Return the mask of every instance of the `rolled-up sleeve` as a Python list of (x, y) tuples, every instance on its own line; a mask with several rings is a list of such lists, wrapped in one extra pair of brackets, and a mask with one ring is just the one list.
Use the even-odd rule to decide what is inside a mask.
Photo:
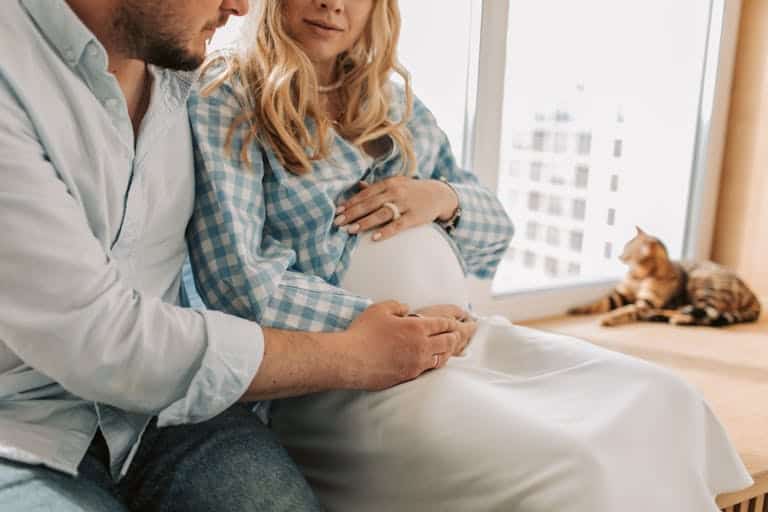
[(0, 341), (22, 361), (82, 399), (111, 405), (132, 412), (160, 415), (161, 424), (199, 422), (218, 414), (241, 397), (261, 364), (264, 348), (261, 328), (252, 322), (215, 312), (184, 309), (138, 291), (127, 284), (103, 240), (99, 240), (92, 226), (94, 219), (87, 214), (75, 184), (63, 178), (52, 163), (26, 114), (0, 78), (0, 268)]

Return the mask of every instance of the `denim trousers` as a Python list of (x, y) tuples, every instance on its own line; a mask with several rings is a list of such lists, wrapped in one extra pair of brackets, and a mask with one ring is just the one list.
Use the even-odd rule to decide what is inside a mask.
[(197, 424), (158, 428), (152, 422), (145, 433), (128, 474), (118, 482), (113, 481), (108, 472), (108, 449), (102, 437), (97, 436), (79, 467), (79, 475), (75, 477), (40, 466), (32, 466), (0, 459), (0, 512), (46, 511), (59, 512), (175, 512), (320, 511), (321, 507), (303, 476), (272, 433), (246, 406), (237, 405), (209, 421)]

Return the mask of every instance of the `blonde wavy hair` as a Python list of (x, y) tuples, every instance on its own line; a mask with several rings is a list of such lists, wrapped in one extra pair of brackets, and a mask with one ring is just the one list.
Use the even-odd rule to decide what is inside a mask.
[[(295, 174), (305, 174), (311, 171), (312, 161), (326, 159), (330, 153), (329, 131), (334, 123), (325, 113), (318, 90), (318, 80), (312, 63), (302, 49), (288, 34), (284, 27), (282, 0), (259, 0), (246, 26), (241, 45), (236, 52), (213, 57), (205, 64), (204, 71), (223, 61), (226, 65), (201, 92), (205, 96), (233, 76), (244, 86), (249, 104), (245, 111), (233, 121), (226, 139), (226, 148), (231, 151), (233, 133), (245, 122), (250, 128), (243, 142), (239, 158), (249, 164), (248, 150), (254, 139), (270, 147), (284, 167)], [(415, 158), (411, 136), (406, 124), (412, 115), (413, 97), (409, 74), (398, 62), (396, 53), (401, 23), (397, 0), (375, 0), (366, 29), (353, 47), (337, 57), (337, 72), (341, 80), (339, 91), (343, 112), (336, 124), (336, 132), (362, 150), (365, 144), (388, 136), (401, 152), (403, 173), (412, 173), (415, 167)], [(406, 104), (401, 119), (391, 120), (388, 116), (393, 95), (389, 81), (393, 70), (403, 78)]]

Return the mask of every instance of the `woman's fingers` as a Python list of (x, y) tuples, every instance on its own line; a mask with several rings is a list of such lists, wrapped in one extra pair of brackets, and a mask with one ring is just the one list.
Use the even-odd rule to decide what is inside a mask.
[(413, 214), (405, 214), (397, 220), (390, 222), (374, 233), (372, 237), (374, 241), (385, 240), (392, 237), (398, 233), (404, 230), (419, 224), (414, 218)]
[(358, 220), (353, 224), (345, 226), (348, 233), (353, 234), (365, 232), (393, 221), (393, 212), (389, 208), (381, 207), (368, 215)]
[[(338, 226), (343, 226), (357, 223), (365, 217), (384, 208), (385, 212), (391, 220), (393, 212), (387, 208), (383, 207), (384, 203), (391, 201), (391, 197), (385, 192), (374, 195), (365, 201), (356, 204), (352, 206), (347, 206), (338, 214), (334, 220), (334, 224)], [(401, 215), (405, 210), (398, 204)]]

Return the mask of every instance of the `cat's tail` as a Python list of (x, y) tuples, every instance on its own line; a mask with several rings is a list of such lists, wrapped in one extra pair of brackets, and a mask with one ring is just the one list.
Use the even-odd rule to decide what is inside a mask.
[(669, 319), (670, 323), (681, 325), (706, 326), (718, 327), (747, 322), (753, 322), (758, 320), (761, 312), (760, 302), (755, 298), (746, 304), (742, 304), (740, 308), (731, 310), (722, 310), (714, 305), (708, 304), (687, 305), (679, 309), (677, 314)]
[(567, 310), (567, 314), (572, 315), (587, 315), (608, 312), (630, 303), (627, 297), (626, 297), (616, 290), (613, 291), (595, 302), (585, 305), (574, 307)]

